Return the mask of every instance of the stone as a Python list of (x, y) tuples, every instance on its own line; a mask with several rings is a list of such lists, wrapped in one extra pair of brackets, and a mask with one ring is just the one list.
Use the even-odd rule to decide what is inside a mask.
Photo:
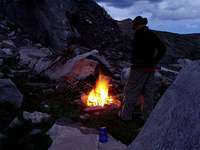
[(7, 34), (9, 35), (7, 36), (12, 37), (16, 34), (15, 31), (13, 31)]
[(200, 111), (199, 107), (200, 105), (200, 79), (199, 81), (200, 73), (200, 61), (196, 61), (189, 64), (182, 69), (176, 79), (173, 83), (168, 89), (159, 101), (155, 108), (148, 119), (140, 133), (128, 148), (128, 150), (194, 150), (199, 149), (200, 145), (199, 141), (200, 129), (200, 125), (199, 127), (200, 121), (199, 117)]
[(2, 66), (4, 62), (4, 60), (2, 59), (0, 59), (0, 66)]
[(45, 75), (51, 79), (56, 80), (63, 78), (61, 77), (65, 77), (69, 80), (68, 81), (72, 83), (76, 81), (84, 79), (89, 76), (94, 74), (97, 68), (98, 64), (99, 63), (93, 60), (87, 59), (87, 57), (94, 54), (98, 54), (98, 51), (94, 50), (93, 51), (80, 55), (77, 56), (69, 60), (67, 60), (64, 62), (63, 62), (59, 60), (47, 70), (44, 73)]
[(23, 113), (23, 117), (25, 120), (30, 121), (34, 124), (37, 124), (47, 121), (51, 116), (45, 113), (38, 112), (36, 111), (32, 113), (24, 111)]
[(52, 87), (53, 85), (48, 83), (42, 82), (30, 82), (26, 83), (26, 86), (30, 87), (35, 89), (35, 88), (43, 90), (41, 89), (47, 89)]
[(1, 149), (12, 149), (16, 147), (19, 149), (32, 149), (33, 146), (33, 144), (35, 149), (38, 149), (44, 146), (48, 148), (50, 143), (46, 143), (45, 141), (50, 139), (51, 138), (47, 138), (46, 132), (51, 128), (54, 123), (54, 121), (48, 114), (37, 112), (30, 113), (28, 112), (21, 112), (23, 113), (18, 113), (18, 114), (8, 126), (6, 126), (6, 128), (3, 133), (9, 138), (8, 143), (7, 145), (2, 145), (5, 146)]
[(2, 47), (7, 48), (16, 48), (16, 46), (12, 40), (3, 40), (2, 43)]
[(37, 42), (34, 46), (38, 48), (42, 48), (42, 44), (38, 43)]
[(17, 70), (19, 69), (16, 70), (10, 69), (9, 73), (13, 75), (14, 76), (21, 77), (26, 76), (29, 72), (30, 74), (30, 70), (24, 70), (26, 69), (22, 70)]
[(86, 113), (87, 114), (80, 115), (79, 119), (80, 118), (82, 120), (86, 120), (90, 118), (90, 115)]
[(40, 58), (37, 62), (37, 64), (36, 62), (33, 69), (39, 74), (40, 74), (51, 68), (53, 66), (57, 64), (62, 59), (61, 56), (56, 57), (58, 58), (45, 58), (47, 57), (43, 58)]
[(41, 49), (34, 47), (22, 47), (19, 52), (20, 56), (20, 64), (28, 65), (29, 67), (29, 68), (33, 69), (35, 65), (38, 61), (39, 59), (50, 56), (52, 55), (51, 51), (48, 49)]
[(121, 75), (117, 73), (115, 74), (114, 75), (115, 80), (116, 79), (120, 79)]
[[(48, 133), (52, 139), (53, 141), (52, 145), (50, 146), (49, 150), (66, 150), (66, 148), (69, 148), (75, 150), (98, 150), (97, 142), (98, 136), (98, 135), (94, 133), (93, 129), (90, 129), (81, 127), (81, 129), (78, 129), (74, 127), (64, 126), (54, 124), (54, 126), (50, 129)], [(102, 145), (104, 150), (122, 150), (126, 149), (126, 146), (116, 140), (110, 136), (109, 135), (108, 142)], [(87, 130), (87, 134), (82, 133), (80, 130)], [(96, 133), (98, 133), (97, 130)]]
[(10, 56), (12, 56), (14, 53), (12, 49), (8, 48), (5, 48), (1, 49), (1, 51)]
[[(97, 61), (102, 67), (102, 71), (112, 74), (114, 71), (111, 67), (109, 63), (103, 55), (100, 56), (99, 54), (92, 54), (94, 55), (90, 55), (86, 58), (91, 59)], [(95, 51), (94, 49), (93, 51)]]
[(46, 109), (50, 108), (49, 107), (49, 105), (45, 104), (43, 107)]
[(2, 104), (6, 103), (11, 104), (15, 109), (16, 107), (16, 109), (21, 107), (23, 100), (23, 96), (12, 81), (9, 79), (0, 79), (0, 104)]
[(7, 24), (5, 20), (3, 21), (1, 21), (0, 24), (0, 33), (3, 34), (7, 33), (10, 29), (6, 24)]
[(0, 59), (3, 59), (5, 64), (8, 63), (12, 64), (10, 63), (16, 63), (17, 58), (18, 60), (17, 51), (16, 53), (13, 49), (7, 48), (3, 48), (1, 49), (0, 47)]
[(98, 73), (95, 71), (99, 71), (99, 67), (98, 69), (99, 64), (95, 61), (87, 59), (82, 59), (78, 61), (74, 64), (74, 65), (70, 73), (66, 75), (65, 74), (65, 79), (70, 83), (72, 84), (85, 79), (90, 76), (96, 76)]

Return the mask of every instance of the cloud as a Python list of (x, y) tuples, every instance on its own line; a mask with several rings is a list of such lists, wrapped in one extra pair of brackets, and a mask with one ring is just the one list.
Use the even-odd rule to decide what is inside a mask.
[(113, 7), (122, 8), (129, 7), (133, 5), (133, 0), (97, 0), (97, 2), (104, 3), (105, 3), (109, 6)]
[[(108, 8), (107, 10), (110, 12), (111, 16), (114, 16), (114, 18), (123, 18), (120, 16), (125, 16), (126, 14), (128, 18), (129, 17), (139, 15), (147, 15), (147, 17), (150, 17), (155, 19), (168, 20), (174, 20), (193, 19), (200, 18), (200, 0), (149, 0), (134, 0), (136, 1), (130, 0), (119, 0), (121, 1), (115, 0), (98, 0), (103, 7)], [(121, 12), (117, 14), (117, 11)], [(123, 12), (124, 12), (124, 14), (120, 14)]]
[[(104, 3), (105, 3), (109, 6), (119, 8), (127, 8), (132, 6), (135, 2), (140, 1), (142, 0), (97, 0), (97, 2)], [(147, 0), (151, 2), (157, 2), (162, 0)]]
[(155, 18), (157, 18), (165, 20), (177, 20), (192, 19), (196, 19), (200, 17), (200, 8), (199, 10), (200, 5), (200, 1), (198, 0), (180, 0), (176, 1), (172, 0), (165, 0), (165, 1), (158, 3), (156, 7), (157, 9), (157, 13), (156, 11), (152, 11)]
[(132, 4), (128, 6), (124, 4), (119, 7), (120, 3), (124, 3), (128, 4), (130, 1), (129, 0), (125, 1), (121, 0), (98, 0), (103, 2), (98, 3), (105, 8), (112, 17), (118, 20), (120, 20), (128, 18), (133, 18), (139, 15), (146, 16), (149, 20), (150, 26), (151, 26), (155, 29), (166, 30), (174, 32), (184, 33), (195, 32), (200, 32), (200, 0), (166, 0), (158, 1), (160, 0), (155, 1), (151, 0), (135, 0), (133, 4), (132, 0), (131, 0)]

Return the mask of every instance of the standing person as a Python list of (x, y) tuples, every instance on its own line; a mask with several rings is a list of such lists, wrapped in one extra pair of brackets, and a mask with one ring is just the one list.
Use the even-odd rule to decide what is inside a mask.
[(144, 98), (144, 111), (143, 116), (145, 120), (153, 109), (154, 82), (154, 77), (155, 67), (159, 62), (164, 55), (166, 51), (166, 47), (165, 46), (157, 36), (146, 26), (148, 22), (147, 18), (144, 18), (140, 16), (138, 16), (133, 20), (132, 25), (133, 29), (135, 30), (135, 34), (133, 42), (132, 61), (132, 65), (131, 69), (130, 76), (124, 90), (124, 97), (122, 110), (119, 113), (119, 117), (123, 120), (125, 121), (132, 120), (132, 115), (134, 106), (139, 98), (140, 98), (142, 94)]

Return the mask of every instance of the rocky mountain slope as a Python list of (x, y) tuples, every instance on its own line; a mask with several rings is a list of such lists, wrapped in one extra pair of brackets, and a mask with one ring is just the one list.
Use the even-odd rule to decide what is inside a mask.
[(104, 51), (111, 49), (126, 49), (120, 45), (123, 40), (119, 29), (116, 22), (107, 14), (108, 13), (93, 0), (61, 0), (57, 1), (51, 0), (32, 0), (28, 1), (24, 0), (15, 1), (13, 0), (7, 1), (1, 0), (0, 3), (1, 10), (0, 13), (4, 16), (8, 17), (12, 21), (16, 23), (24, 32), (28, 33), (30, 38), (41, 42), (46, 45), (51, 47), (54, 51), (58, 53), (64, 51), (73, 44), (77, 44), (93, 49), (98, 49)]
[[(163, 62), (167, 64), (171, 63), (175, 63), (179, 58), (185, 58), (194, 59), (192, 60), (200, 59), (200, 34), (181, 34), (166, 32), (158, 31), (154, 31), (161, 39), (165, 44), (167, 47), (167, 52), (165, 57), (163, 60)], [(124, 19), (126, 20), (119, 21), (118, 24), (122, 32), (126, 35), (131, 39), (133, 38), (134, 33), (131, 27), (131, 24), (132, 20), (130, 19)]]
[(51, 0), (29, 0), (31, 1), (22, 0), (16, 1), (12, 0), (8, 1), (0, 0), (0, 5), (1, 9), (0, 14), (6, 17), (20, 27), (23, 32), (27, 34), (28, 38), (34, 41), (42, 43), (45, 46), (50, 48), (53, 53), (57, 54), (63, 54), (68, 55), (70, 50), (74, 50), (74, 47), (85, 47), (91, 49), (96, 49), (107, 58), (110, 63), (114, 68), (115, 72), (119, 73), (122, 69), (126, 63), (127, 57), (126, 53), (130, 50), (128, 40), (126, 40), (126, 36), (122, 34), (117, 24), (107, 13), (103, 8), (98, 5), (95, 1), (91, 0), (61, 0), (57, 1)]
[[(55, 55), (51, 50), (40, 43), (30, 40), (28, 35), (12, 22), (4, 18), (0, 18), (0, 149), (9, 150), (15, 148), (27, 150), (36, 150), (38, 149), (47, 150), (53, 141), (52, 149), (56, 149), (62, 145), (56, 144), (59, 135), (54, 133), (51, 138), (47, 135), (47, 131), (52, 127), (55, 121), (60, 118), (65, 118), (62, 124), (68, 123), (65, 119), (70, 119), (70, 125), (75, 124), (74, 119), (77, 122), (81, 122), (81, 118), (83, 106), (80, 99), (82, 93), (90, 88), (91, 88), (97, 77), (101, 68), (110, 71), (112, 70), (107, 61), (103, 56), (99, 56), (99, 51), (81, 47), (77, 47), (67, 55)], [(85, 133), (82, 134), (78, 129), (83, 125), (78, 125), (75, 131), (79, 131), (77, 136), (84, 136), (86, 140), (90, 141)], [(72, 145), (80, 147), (84, 146), (84, 140), (82, 145), (77, 145), (75, 140)], [(113, 139), (113, 141), (118, 146), (125, 146)], [(91, 133), (94, 141), (96, 136), (97, 130), (95, 133)], [(86, 131), (81, 131), (88, 133), (89, 129), (85, 128)], [(66, 141), (67, 136), (71, 138), (69, 134), (64, 137)], [(57, 133), (57, 129), (52, 129)], [(73, 134), (74, 130), (70, 132)], [(115, 81), (120, 82), (115, 79)], [(94, 146), (97, 146), (93, 143)]]

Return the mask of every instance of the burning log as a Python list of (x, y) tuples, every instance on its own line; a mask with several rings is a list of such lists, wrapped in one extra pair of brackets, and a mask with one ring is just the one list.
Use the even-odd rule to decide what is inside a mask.
[(90, 94), (86, 94), (84, 93), (81, 98), (81, 99), (83, 103), (86, 107), (87, 108), (83, 111), (89, 112), (87, 111), (95, 111), (104, 110), (108, 108), (119, 108), (121, 106), (121, 102), (118, 100), (113, 97), (115, 96), (111, 96), (109, 92), (109, 84), (110, 78), (101, 74), (100, 73), (98, 80), (97, 79), (96, 84), (89, 93)]

